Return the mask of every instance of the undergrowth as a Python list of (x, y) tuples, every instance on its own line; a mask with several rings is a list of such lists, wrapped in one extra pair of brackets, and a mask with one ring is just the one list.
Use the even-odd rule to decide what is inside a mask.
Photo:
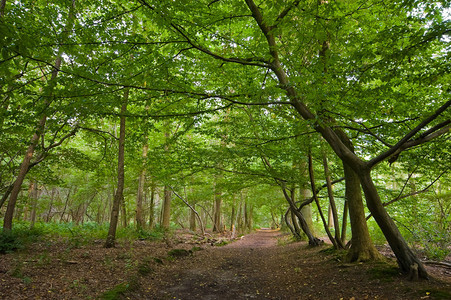
[[(55, 241), (62, 241), (67, 244), (69, 248), (79, 248), (89, 244), (96, 240), (102, 240), (106, 238), (108, 230), (108, 224), (98, 224), (93, 222), (89, 222), (82, 224), (70, 223), (50, 223), (38, 222), (30, 229), (30, 222), (16, 222), (12, 231), (0, 231), (0, 254), (8, 253), (24, 249), (30, 244), (37, 241), (40, 238), (50, 245)], [(150, 230), (143, 229), (137, 230), (133, 227), (127, 227), (125, 228), (118, 228), (116, 238), (119, 241), (131, 242), (135, 240), (146, 240), (155, 241), (164, 239), (166, 231), (159, 227)]]
[(36, 228), (31, 229), (20, 226), (18, 226), (13, 229), (14, 230), (8, 231), (3, 230), (0, 234), (0, 254), (8, 253), (26, 248), (26, 246), (38, 240), (43, 234), (43, 233), (40, 229)]

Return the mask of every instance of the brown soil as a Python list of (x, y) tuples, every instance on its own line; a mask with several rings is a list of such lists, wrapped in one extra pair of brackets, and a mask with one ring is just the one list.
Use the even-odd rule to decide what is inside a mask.
[[(104, 249), (100, 240), (96, 244), (72, 249), (61, 243), (49, 244), (37, 244), (25, 252), (0, 255), (0, 299), (92, 299), (105, 298), (105, 292), (112, 290), (119, 299), (396, 299), (451, 299), (451, 283), (450, 270), (439, 267), (427, 267), (432, 277), (430, 281), (408, 282), (391, 263), (365, 264), (345, 264), (340, 261), (341, 254), (330, 250), (330, 245), (311, 249), (305, 242), (286, 243), (288, 237), (277, 231), (262, 230), (246, 236), (230, 244), (220, 247), (209, 245), (218, 240), (208, 240), (187, 234), (162, 242), (137, 241), (123, 244), (113, 249)], [(168, 257), (168, 251), (174, 248), (192, 250), (188, 252), (181, 252), (178, 258)], [(115, 299), (111, 293), (109, 299)]]

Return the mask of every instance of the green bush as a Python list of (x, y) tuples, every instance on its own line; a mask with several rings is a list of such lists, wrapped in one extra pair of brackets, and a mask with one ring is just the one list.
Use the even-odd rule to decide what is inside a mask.
[(0, 253), (2, 254), (9, 253), (14, 251), (23, 249), (29, 244), (36, 241), (39, 237), (43, 235), (42, 231), (36, 228), (30, 229), (20, 226), (19, 226), (10, 231), (3, 230), (0, 234)]
[(157, 226), (159, 227), (156, 227), (152, 230), (150, 231), (142, 229), (138, 229), (136, 232), (137, 238), (140, 239), (155, 241), (156, 240), (161, 240), (163, 239), (165, 234), (165, 230), (161, 227)]

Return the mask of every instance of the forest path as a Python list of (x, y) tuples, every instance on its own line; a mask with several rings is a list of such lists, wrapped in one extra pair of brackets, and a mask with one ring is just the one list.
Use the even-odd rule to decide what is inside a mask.
[[(268, 281), (272, 281), (273, 268), (283, 268), (279, 256), (275, 257), (277, 246), (277, 238), (281, 235), (279, 231), (269, 230), (259, 230), (225, 246), (198, 252), (194, 258), (183, 259), (183, 265), (179, 264), (169, 267), (164, 277), (159, 279), (157, 287), (151, 290), (157, 291), (153, 299), (263, 299), (271, 294), (265, 290)], [(273, 264), (277, 259), (277, 265)], [(280, 299), (272, 297), (268, 299)]]
[[(371, 266), (359, 264), (346, 265), (337, 263), (335, 255), (319, 251), (330, 247), (314, 248), (308, 247), (306, 242), (278, 245), (278, 239), (283, 236), (279, 231), (260, 230), (228, 245), (196, 252), (193, 256), (181, 259), (171, 264), (167, 264), (148, 281), (141, 282), (142, 290), (136, 294), (127, 295), (132, 299), (299, 299), (442, 299), (430, 297), (431, 293), (427, 290), (429, 282), (414, 283), (407, 281), (397, 273), (395, 268), (384, 269), (371, 273)], [(451, 288), (447, 284), (446, 289)]]

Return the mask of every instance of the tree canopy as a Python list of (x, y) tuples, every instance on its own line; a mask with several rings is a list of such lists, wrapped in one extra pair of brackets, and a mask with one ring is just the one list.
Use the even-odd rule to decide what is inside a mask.
[[(81, 1), (73, 0), (37, 1), (2, 1), (0, 9), (0, 87), (1, 101), (0, 124), (0, 204), (5, 230), (11, 229), (12, 218), (29, 220), (28, 210), (33, 210), (48, 221), (107, 222), (114, 195), (118, 193), (118, 160), (124, 164), (124, 190), (120, 200), (123, 225), (162, 223), (173, 192), (172, 225), (187, 227), (190, 213), (196, 212), (205, 225), (217, 228), (264, 226), (280, 226), (290, 210), (296, 211), (315, 200), (319, 208), (335, 207), (334, 201), (326, 191), (327, 182), (350, 176), (346, 168), (358, 175), (356, 193), (364, 192), (365, 206), (359, 214), (373, 215), (368, 222), (373, 239), (377, 239), (378, 226), (396, 254), (401, 269), (409, 274), (412, 265), (420, 265), (420, 277), (428, 276), (407, 246), (432, 232), (424, 223), (429, 219), (441, 226), (440, 234), (449, 235), (451, 145), (450, 140), (450, 3), (446, 1), (260, 1), (245, 0), (171, 1), (140, 0), (127, 2), (111, 0)], [(340, 181), (333, 186), (341, 223), (345, 229), (349, 186)], [(124, 132), (124, 158), (118, 157), (120, 132)], [(42, 190), (38, 207), (32, 200), (32, 189)], [(303, 217), (290, 221), (294, 231)], [(420, 214), (422, 222), (414, 224)], [(304, 194), (309, 188), (314, 195)]]

